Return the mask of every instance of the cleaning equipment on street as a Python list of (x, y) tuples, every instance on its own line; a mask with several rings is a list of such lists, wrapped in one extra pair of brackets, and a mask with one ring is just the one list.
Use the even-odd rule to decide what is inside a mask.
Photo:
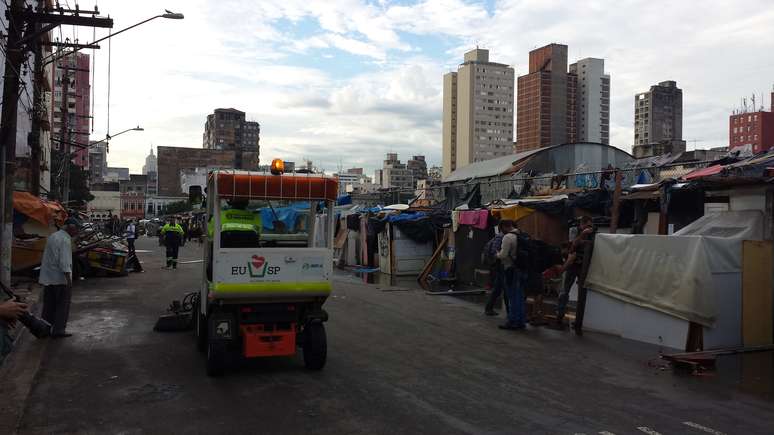
[[(331, 292), (333, 259), (334, 207), (339, 185), (334, 177), (315, 174), (284, 174), (284, 162), (274, 159), (270, 173), (227, 170), (217, 170), (209, 173), (207, 189), (207, 239), (204, 247), (203, 276), (199, 297), (194, 301), (193, 320), (199, 349), (206, 354), (207, 375), (214, 376), (222, 374), (228, 361), (237, 355), (246, 358), (295, 355), (297, 346), (302, 348), (305, 367), (314, 370), (323, 369), (327, 355), (327, 340), (323, 323), (329, 318), (322, 306)], [(173, 311), (160, 323), (171, 324), (184, 323), (184, 310)]]
[(154, 331), (161, 332), (175, 332), (191, 330), (194, 325), (192, 319), (193, 310), (198, 304), (199, 292), (192, 292), (185, 295), (182, 301), (176, 300), (172, 301), (166, 313), (160, 316), (154, 327)]

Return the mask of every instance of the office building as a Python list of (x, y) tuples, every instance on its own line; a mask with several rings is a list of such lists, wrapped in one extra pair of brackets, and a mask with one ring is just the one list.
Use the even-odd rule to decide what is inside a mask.
[(476, 48), (464, 54), (464, 61), (456, 71), (444, 75), (443, 96), (442, 157), (444, 174), (447, 175), (453, 171), (474, 162), (487, 160), (513, 153), (513, 116), (514, 70), (510, 66), (489, 61), (489, 50)]
[(381, 186), (383, 188), (414, 189), (416, 182), (413, 170), (408, 168), (406, 164), (399, 161), (397, 153), (387, 153), (386, 158), (383, 162), (383, 169), (377, 171), (377, 177), (380, 178)]
[(62, 150), (62, 141), (73, 143), (80, 146), (70, 146), (70, 152), (74, 154), (72, 162), (86, 170), (89, 166), (89, 153), (87, 145), (89, 144), (90, 120), (90, 56), (79, 52), (74, 54), (68, 55), (55, 62), (52, 85), (53, 95), (51, 115), (52, 139), (54, 148)]
[(604, 72), (604, 59), (586, 58), (569, 65), (569, 74), (574, 76), (577, 81), (576, 92), (576, 126), (577, 134), (575, 139), (579, 142), (591, 142), (609, 144), (610, 134), (610, 76)]
[(573, 73), (568, 73), (568, 49), (566, 45), (553, 43), (529, 52), (529, 69), (526, 75), (518, 77), (517, 124), (517, 152), (527, 151), (553, 145), (577, 142), (577, 119), (576, 112), (577, 76)]
[[(252, 121), (246, 121), (245, 112), (231, 108), (225, 109), (215, 109), (213, 114), (207, 116), (203, 138), (203, 148), (207, 149), (226, 150), (236, 151), (235, 169), (245, 169), (259, 164), (258, 158), (260, 153), (260, 123)], [(256, 158), (255, 162), (243, 161), (243, 152), (249, 152)]]
[[(635, 95), (634, 104), (635, 111), (634, 128), (634, 147), (642, 146), (647, 147), (653, 144), (667, 144), (675, 152), (685, 151), (685, 143), (682, 139), (682, 90), (678, 88), (675, 81), (665, 81), (651, 87), (649, 91), (641, 93)], [(637, 150), (633, 150), (633, 154), (638, 155)]]
[(752, 107), (746, 107), (746, 104), (729, 117), (729, 145), (730, 151), (741, 151), (746, 154), (757, 154), (766, 151), (774, 147), (774, 92), (771, 92), (771, 111), (765, 111), (763, 106), (756, 108), (754, 102)]
[(237, 150), (175, 147), (158, 146), (157, 150), (158, 174), (158, 196), (177, 197), (188, 193), (182, 191), (180, 180), (180, 170), (188, 168), (208, 167), (227, 168), (236, 168), (237, 154), (242, 158), (243, 165), (242, 169), (249, 170), (258, 170), (258, 152), (244, 152), (238, 153)]

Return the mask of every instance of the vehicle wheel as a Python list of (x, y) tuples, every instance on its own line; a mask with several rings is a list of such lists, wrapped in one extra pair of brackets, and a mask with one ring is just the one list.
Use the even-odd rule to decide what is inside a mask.
[(221, 376), (223, 373), (225, 368), (226, 348), (225, 343), (210, 341), (207, 345), (206, 370), (208, 376), (214, 377)]
[(194, 322), (194, 328), (196, 337), (197, 347), (198, 350), (203, 353), (207, 351), (207, 337), (208, 331), (206, 317), (200, 313), (200, 309), (199, 302), (194, 304), (192, 315)]
[(325, 365), (327, 357), (327, 340), (324, 325), (321, 323), (313, 323), (306, 326), (304, 333), (303, 355), (306, 368), (312, 370), (321, 370)]

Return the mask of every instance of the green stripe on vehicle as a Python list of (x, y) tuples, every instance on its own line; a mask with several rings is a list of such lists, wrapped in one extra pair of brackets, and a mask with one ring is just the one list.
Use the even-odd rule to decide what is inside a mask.
[(330, 292), (332, 287), (330, 282), (258, 282), (254, 283), (217, 283), (211, 284), (210, 289), (219, 293), (239, 293), (262, 292), (280, 292), (293, 293), (298, 292), (300, 293), (313, 291), (322, 292)]

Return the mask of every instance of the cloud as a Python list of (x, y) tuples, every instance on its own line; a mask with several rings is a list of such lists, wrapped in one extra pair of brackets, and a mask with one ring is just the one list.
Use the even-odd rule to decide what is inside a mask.
[[(774, 13), (769, 0), (749, 0), (741, 7), (718, 0), (672, 2), (640, 0), (566, 2), (561, 0), (501, 0), (492, 2), (453, 0), (400, 1), (310, 0), (168, 0), (163, 7), (184, 12), (185, 20), (155, 20), (112, 39), (111, 133), (140, 123), (147, 131), (122, 135), (111, 148), (110, 165), (127, 165), (138, 171), (149, 145), (200, 146), (205, 118), (215, 107), (237, 107), (262, 124), (262, 151), (266, 159), (278, 155), (294, 159), (311, 158), (330, 171), (341, 162), (345, 166), (363, 165), (370, 170), (380, 165), (386, 151), (399, 151), (403, 160), (411, 154), (425, 154), (432, 163), (440, 163), (441, 133), (441, 76), (461, 63), (463, 53), (477, 44), (490, 50), (491, 60), (513, 65), (518, 76), (526, 73), (529, 50), (555, 41), (569, 45), (570, 61), (585, 57), (604, 57), (611, 80), (611, 143), (628, 151), (632, 141), (633, 95), (663, 80), (676, 80), (684, 92), (684, 137), (700, 147), (727, 145), (727, 115), (743, 95), (769, 90), (774, 79), (773, 42), (768, 34), (774, 26)], [(100, 9), (114, 18), (118, 30), (158, 13), (154, 2), (101, 1)], [(107, 121), (107, 43), (97, 52), (95, 137), (104, 137)], [(91, 39), (91, 31), (79, 35), (81, 40)]]

